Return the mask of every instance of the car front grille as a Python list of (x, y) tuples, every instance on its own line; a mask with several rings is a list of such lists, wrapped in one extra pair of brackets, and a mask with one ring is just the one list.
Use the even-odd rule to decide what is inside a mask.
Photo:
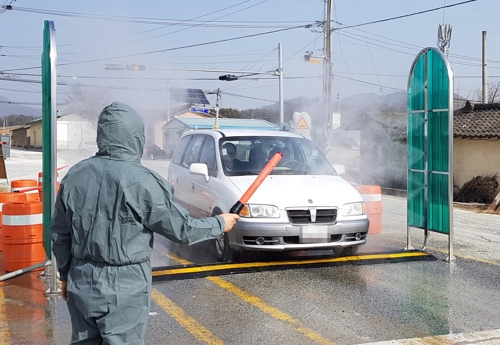
[(337, 208), (325, 209), (309, 209), (291, 209), (287, 210), (287, 214), (289, 219), (292, 224), (298, 224), (321, 223), (335, 223), (337, 215)]

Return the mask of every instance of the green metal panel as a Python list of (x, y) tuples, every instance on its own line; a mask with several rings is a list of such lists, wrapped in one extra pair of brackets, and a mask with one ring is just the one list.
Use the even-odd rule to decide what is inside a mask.
[(428, 230), (444, 233), (449, 233), (450, 229), (450, 216), (448, 184), (449, 184), (449, 176), (444, 174), (430, 173), (428, 181), (428, 219), (427, 226)]
[(428, 167), (430, 171), (449, 172), (449, 163), (448, 158), (450, 150), (448, 146), (449, 136), (448, 130), (449, 122), (449, 116), (448, 111), (443, 111), (439, 112), (430, 112), (428, 116), (428, 135), (429, 139), (428, 154)]
[(417, 61), (410, 77), (411, 79), (408, 91), (408, 98), (410, 112), (411, 111), (425, 110), (425, 86), (426, 76), (425, 72), (426, 62), (426, 56), (422, 54)]
[(51, 188), (53, 179), (52, 174), (52, 154), (51, 147), (52, 137), (51, 133), (52, 123), (52, 72), (53, 58), (50, 53), (56, 47), (51, 47), (51, 26), (49, 21), (45, 21), (43, 35), (43, 48), (41, 61), (42, 65), (42, 163), (43, 185), (43, 243), (45, 250), (47, 259), (51, 259), (51, 241), (50, 226), (52, 211), (52, 192)]
[(407, 199), (407, 205), (408, 225), (421, 228), (425, 228), (424, 207), (425, 202), (424, 195), (424, 178), (425, 176), (423, 172), (409, 172), (408, 176)]
[(445, 57), (441, 52), (433, 48), (426, 48), (416, 58), (410, 73), (408, 88), (408, 195), (407, 207), (408, 217), (408, 225), (438, 232), (449, 233), (452, 226), (452, 183), (453, 149), (452, 116), (452, 73)]

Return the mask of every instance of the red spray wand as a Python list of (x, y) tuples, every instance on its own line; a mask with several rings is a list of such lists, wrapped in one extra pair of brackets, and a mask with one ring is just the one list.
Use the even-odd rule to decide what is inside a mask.
[(233, 205), (229, 212), (235, 214), (239, 214), (243, 208), (250, 198), (262, 183), (267, 176), (271, 173), (274, 168), (282, 158), (283, 154), (279, 152), (276, 152), (259, 174), (257, 177), (240, 199)]

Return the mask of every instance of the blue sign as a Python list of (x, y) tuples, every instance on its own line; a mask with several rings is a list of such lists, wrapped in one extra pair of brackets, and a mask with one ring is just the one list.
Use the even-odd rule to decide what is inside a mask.
[(190, 110), (190, 112), (199, 113), (209, 114), (210, 110), (207, 108), (195, 107), (191, 107)]

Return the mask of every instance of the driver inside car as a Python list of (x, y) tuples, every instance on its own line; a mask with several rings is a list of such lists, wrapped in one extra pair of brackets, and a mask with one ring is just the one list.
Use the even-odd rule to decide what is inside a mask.
[(236, 153), (237, 149), (235, 144), (229, 142), (224, 144), (222, 150), (224, 166), (225, 166), (226, 170), (233, 171), (237, 170), (241, 170), (243, 164), (240, 160), (236, 159)]
[(283, 156), (281, 160), (279, 162), (277, 166), (283, 166), (286, 162), (291, 160), (290, 157), (290, 152), (288, 148), (286, 147), (282, 147), (284, 148), (274, 148), (271, 152), (269, 156), (269, 160), (270, 159), (278, 152), (280, 152)]

